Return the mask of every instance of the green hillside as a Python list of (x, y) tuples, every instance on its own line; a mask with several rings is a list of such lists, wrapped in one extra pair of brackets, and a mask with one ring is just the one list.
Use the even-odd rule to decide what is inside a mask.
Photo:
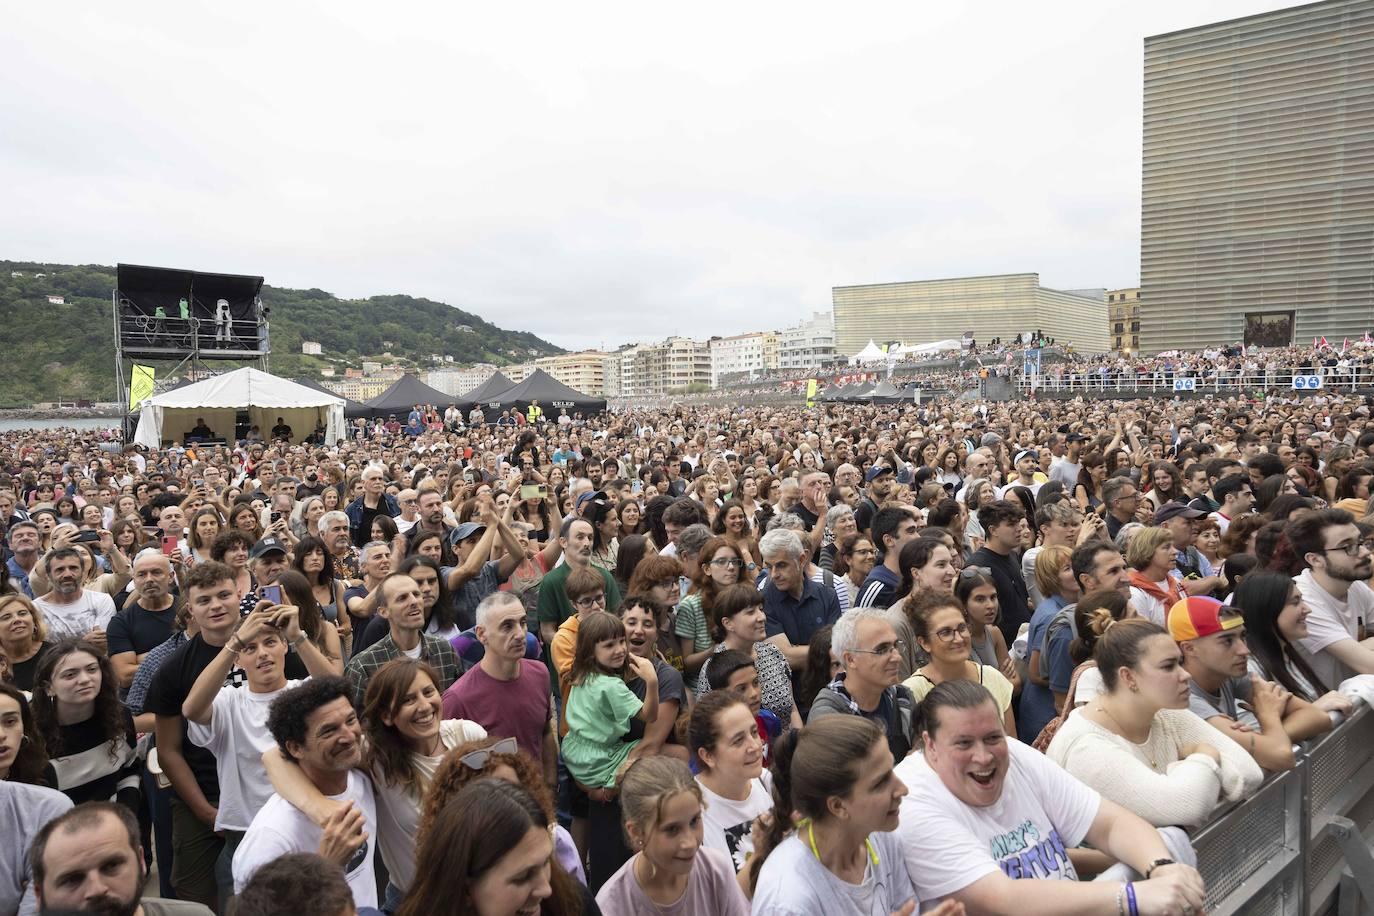
[[(528, 332), (503, 330), (470, 313), (439, 302), (402, 295), (377, 296), (364, 300), (341, 300), (319, 289), (300, 290), (263, 286), (263, 301), (271, 310), (271, 370), (275, 375), (319, 377), (322, 368), (360, 368), (363, 357), (406, 363), (421, 369), (431, 367), (433, 355), (454, 357), (454, 366), (482, 361), (505, 365), (563, 351)], [(0, 407), (22, 406), (69, 397), (106, 401), (116, 399), (111, 296), (115, 283), (114, 267), (0, 261), (0, 343), (5, 357), (0, 362)], [(301, 355), (302, 339), (320, 342), (323, 356)], [(49, 304), (49, 295), (63, 296), (64, 305)], [(169, 363), (157, 365), (160, 376), (175, 367)]]

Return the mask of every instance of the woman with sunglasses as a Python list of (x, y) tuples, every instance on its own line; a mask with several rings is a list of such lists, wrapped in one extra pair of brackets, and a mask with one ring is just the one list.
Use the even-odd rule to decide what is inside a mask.
[(519, 749), (515, 737), (500, 738), (489, 736), (451, 748), (434, 772), (422, 805), (415, 845), (423, 843), (438, 815), (459, 792), (472, 782), (485, 778), (497, 779), (523, 788), (547, 814), (554, 843), (554, 857), (566, 873), (585, 886), (586, 877), (580, 856), (570, 833), (556, 821), (554, 800), (540, 768), (531, 758)]
[[(376, 791), (378, 823), (377, 842), (391, 880), (385, 896), (387, 910), (394, 909), (414, 881), (416, 837), (420, 822), (420, 810), (431, 782), (447, 750), (486, 737), (486, 730), (476, 723), (461, 719), (442, 719), (442, 691), (437, 673), (423, 661), (400, 657), (385, 664), (370, 678), (363, 705), (365, 764)], [(271, 750), (263, 757), (274, 788), (290, 803), (320, 823), (327, 820), (341, 804), (322, 795), (296, 764)]]
[(935, 685), (951, 680), (967, 680), (982, 684), (993, 696), (1002, 712), (1006, 734), (1016, 734), (1015, 721), (1012, 709), (1013, 685), (997, 668), (979, 663), (972, 657), (971, 632), (964, 607), (953, 594), (928, 593), (907, 604), (906, 614), (918, 644), (930, 659), (929, 663), (918, 669), (904, 683), (919, 703)]

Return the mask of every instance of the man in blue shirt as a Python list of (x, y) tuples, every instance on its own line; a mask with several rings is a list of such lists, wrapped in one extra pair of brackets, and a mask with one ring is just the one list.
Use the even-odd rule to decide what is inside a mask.
[(896, 597), (901, 581), (899, 558), (902, 547), (909, 541), (919, 536), (919, 528), (911, 511), (904, 506), (883, 508), (874, 516), (871, 527), (874, 542), (883, 552), (883, 558), (869, 573), (859, 591), (855, 607), (890, 607)]
[(11, 585), (30, 599), (34, 597), (28, 580), (37, 563), (41, 539), (40, 527), (32, 521), (26, 520), (14, 523), (9, 529), (7, 536), (7, 542), (12, 553), (6, 562), (6, 573)]
[(794, 671), (805, 666), (811, 638), (818, 629), (834, 623), (840, 616), (839, 602), (833, 588), (827, 588), (807, 578), (805, 574), (807, 550), (797, 532), (786, 529), (776, 529), (765, 534), (760, 542), (760, 552), (769, 578), (763, 592), (767, 636), (780, 648)]

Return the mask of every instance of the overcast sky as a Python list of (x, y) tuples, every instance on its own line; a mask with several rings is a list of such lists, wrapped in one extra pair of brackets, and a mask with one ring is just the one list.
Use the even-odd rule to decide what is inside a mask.
[(345, 297), (401, 292), (446, 301), (508, 328), (529, 330), (567, 348), (784, 327), (830, 305), (831, 286), (1026, 271), (1060, 288), (1131, 286), (1138, 281), (1142, 54), (1144, 36), (1295, 5), (1261, 0), (1065, 0), (971, 3), (329, 3), (209, 4), (180, 2), (132, 4), (12, 3), (0, 39), (0, 258), (73, 263), (138, 263), (259, 274), (277, 286), (322, 288)]

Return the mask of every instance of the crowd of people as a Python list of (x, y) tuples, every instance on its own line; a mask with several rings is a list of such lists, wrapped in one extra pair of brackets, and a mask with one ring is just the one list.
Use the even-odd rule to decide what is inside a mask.
[(1272, 773), (1294, 767), (1293, 745), (1327, 732), (1370, 694), (1373, 518), (1374, 430), (1366, 400), (1329, 394), (1297, 400), (931, 402), (920, 406), (681, 406), (499, 423), (367, 429), (334, 444), (273, 439), (150, 450), (68, 430), (0, 435), (0, 834), (0, 913), (553, 914), (1201, 914), (1206, 894), (1189, 835)]

